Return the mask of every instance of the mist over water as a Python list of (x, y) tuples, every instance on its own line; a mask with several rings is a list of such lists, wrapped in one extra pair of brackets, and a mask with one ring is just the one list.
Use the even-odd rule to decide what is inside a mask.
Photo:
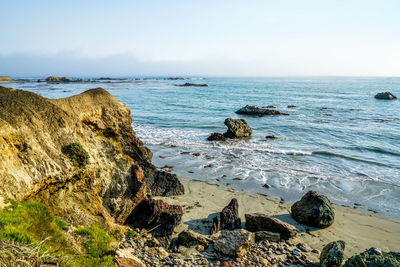
[[(153, 162), (160, 167), (164, 165), (174, 166), (172, 171), (183, 176), (222, 184), (252, 192), (257, 192), (278, 197), (282, 196), (289, 201), (294, 201), (311, 189), (327, 195), (335, 203), (351, 205), (356, 202), (367, 208), (400, 217), (400, 101), (380, 101), (373, 98), (377, 92), (389, 91), (400, 97), (400, 78), (209, 78), (193, 78), (185, 81), (158, 80), (154, 79), (61, 84), (33, 83), (22, 83), (9, 85), (20, 89), (29, 90), (50, 98), (66, 97), (96, 87), (103, 87), (132, 110), (133, 126), (138, 136), (153, 152)], [(205, 140), (211, 132), (225, 132), (224, 120), (229, 117), (245, 119), (254, 131), (251, 140), (230, 140), (226, 142), (209, 142)], [(245, 105), (265, 106), (274, 105), (276, 109), (291, 114), (288, 116), (271, 116), (257, 117), (236, 115), (234, 111)], [(176, 87), (184, 82), (207, 83), (209, 87)], [(269, 134), (279, 138), (274, 140), (264, 139)], [(268, 190), (262, 186), (266, 183), (272, 187)], [(287, 108), (293, 104), (296, 108)]]

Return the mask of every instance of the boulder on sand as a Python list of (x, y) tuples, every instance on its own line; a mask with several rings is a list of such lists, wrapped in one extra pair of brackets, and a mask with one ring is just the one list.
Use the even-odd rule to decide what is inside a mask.
[(264, 108), (260, 108), (253, 106), (246, 105), (246, 106), (241, 108), (234, 113), (245, 115), (256, 115), (260, 116), (269, 115), (288, 115), (290, 114), (280, 112), (280, 111)]
[(185, 230), (180, 233), (177, 241), (179, 245), (183, 245), (187, 247), (189, 247), (193, 245), (201, 245), (205, 247), (206, 249), (209, 245), (210, 239), (202, 235), (191, 230)]
[(169, 246), (171, 240), (171, 236), (173, 232), (175, 227), (180, 223), (183, 214), (182, 207), (177, 205), (170, 205), (161, 200), (148, 199), (141, 202), (133, 211), (129, 216), (125, 222), (125, 224), (129, 225), (133, 228), (145, 229), (149, 230), (153, 229), (152, 234), (159, 240), (161, 245), (165, 247)]
[(214, 249), (219, 252), (223, 254), (236, 257), (240, 257), (246, 254), (247, 250), (254, 241), (254, 233), (249, 232), (243, 229), (237, 229), (232, 231), (223, 231), (218, 239), (214, 244)]
[(258, 213), (253, 213), (251, 214), (245, 214), (246, 222), (246, 229), (253, 232), (262, 231), (267, 231), (272, 232), (279, 233), (282, 239), (286, 240), (289, 239), (297, 234), (298, 230), (296, 227), (282, 221), (278, 219), (264, 214)]
[(292, 205), (291, 210), (291, 214), (294, 219), (298, 222), (309, 226), (321, 228), (325, 228), (333, 224), (335, 214), (331, 203), (326, 196), (320, 195), (314, 191), (309, 191), (298, 201)]
[(393, 100), (398, 98), (391, 93), (389, 92), (382, 92), (380, 93), (379, 93), (375, 95), (375, 99), (388, 100)]
[(320, 258), (320, 266), (323, 267), (340, 267), (342, 263), (344, 256), (345, 242), (341, 240), (337, 241), (335, 241), (328, 244), (324, 247), (321, 253)]
[(224, 135), (229, 138), (233, 138), (250, 137), (252, 133), (252, 129), (250, 127), (244, 119), (237, 119), (227, 118), (224, 123), (228, 128), (227, 132)]
[(230, 202), (213, 220), (213, 225), (211, 230), (211, 234), (213, 234), (221, 230), (226, 229), (231, 230), (241, 228), (241, 221), (239, 217), (239, 214), (238, 209), (239, 205), (237, 199), (233, 198)]

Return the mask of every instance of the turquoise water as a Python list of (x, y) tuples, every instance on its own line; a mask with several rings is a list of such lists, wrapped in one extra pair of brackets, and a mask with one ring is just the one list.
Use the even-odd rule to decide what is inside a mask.
[[(356, 202), (367, 208), (400, 217), (400, 100), (386, 101), (373, 99), (376, 92), (389, 91), (400, 97), (400, 78), (208, 78), (194, 78), (186, 81), (172, 81), (155, 79), (84, 83), (58, 84), (36, 83), (14, 84), (10, 86), (32, 91), (51, 98), (65, 97), (95, 87), (103, 87), (132, 110), (133, 126), (137, 134), (154, 153), (153, 161), (157, 166), (174, 165), (173, 172), (183, 176), (227, 185), (235, 188), (284, 198), (289, 201), (295, 200), (310, 189), (326, 194), (333, 202), (350, 205)], [(224, 120), (229, 117), (246, 119), (254, 131), (251, 140), (232, 140), (222, 143), (205, 141), (211, 132), (225, 132)], [(273, 116), (255, 117), (238, 115), (233, 112), (246, 104), (260, 106), (274, 105), (278, 110), (291, 114), (288, 116)], [(210, 87), (178, 87), (173, 85), (186, 82), (207, 83)], [(265, 135), (276, 135), (278, 140), (266, 140)], [(265, 183), (271, 185), (270, 190), (261, 186)], [(211, 163), (213, 168), (204, 168)], [(297, 108), (286, 108), (294, 104)], [(201, 153), (197, 157), (191, 153)]]

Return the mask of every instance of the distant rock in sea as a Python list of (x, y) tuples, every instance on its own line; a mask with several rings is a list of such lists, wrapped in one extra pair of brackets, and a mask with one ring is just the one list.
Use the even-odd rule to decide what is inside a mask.
[(46, 78), (46, 82), (57, 83), (63, 83), (72, 82), (72, 80), (66, 77), (64, 77), (50, 76)]
[(280, 112), (280, 111), (263, 108), (259, 108), (254, 106), (245, 105), (247, 106), (243, 107), (235, 112), (235, 113), (245, 115), (256, 115), (260, 116), (269, 115), (288, 115), (290, 114)]
[(187, 83), (183, 84), (177, 84), (174, 86), (187, 87), (208, 87), (208, 84), (202, 84), (190, 83)]
[(377, 99), (386, 100), (393, 100), (398, 98), (391, 93), (389, 92), (382, 92), (375, 95), (376, 100)]

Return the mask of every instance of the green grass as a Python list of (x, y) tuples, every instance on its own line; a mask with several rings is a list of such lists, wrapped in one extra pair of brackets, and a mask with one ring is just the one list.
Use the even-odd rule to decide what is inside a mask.
[(110, 242), (113, 241), (113, 238), (100, 228), (96, 225), (91, 225), (91, 226), (79, 229), (75, 233), (84, 237), (84, 241), (83, 244), (86, 250), (87, 256), (79, 259), (79, 263), (83, 266), (114, 266), (113, 259), (111, 255), (106, 254), (111, 251)]
[[(99, 266), (103, 267), (114, 266), (113, 260), (113, 256), (107, 254), (111, 251), (110, 242), (114, 239), (101, 229), (95, 225), (77, 230), (76, 234), (83, 236), (82, 246), (86, 249), (86, 253), (82, 254), (72, 249), (64, 236), (63, 230), (67, 230), (67, 223), (63, 220), (53, 215), (45, 205), (34, 202), (30, 202), (18, 203), (14, 201), (8, 201), (9, 205), (0, 211), (0, 241), (15, 242), (34, 246), (40, 244), (43, 239), (50, 238), (40, 246), (39, 256), (45, 252), (51, 255), (61, 255), (71, 259), (67, 262), (67, 266)], [(0, 266), (2, 262), (0, 256)]]
[(15, 241), (24, 244), (34, 243), (36, 244), (45, 238), (50, 237), (52, 238), (47, 243), (48, 248), (52, 248), (53, 250), (57, 250), (63, 247), (67, 247), (67, 243), (59, 226), (54, 222), (53, 217), (48, 208), (41, 204), (33, 202), (19, 203), (10, 200), (11, 205), (0, 211), (0, 238), (6, 240)]
[(88, 162), (89, 156), (88, 152), (86, 151), (80, 143), (71, 143), (63, 148), (63, 152), (68, 155), (72, 163), (75, 167), (81, 167), (85, 166)]

